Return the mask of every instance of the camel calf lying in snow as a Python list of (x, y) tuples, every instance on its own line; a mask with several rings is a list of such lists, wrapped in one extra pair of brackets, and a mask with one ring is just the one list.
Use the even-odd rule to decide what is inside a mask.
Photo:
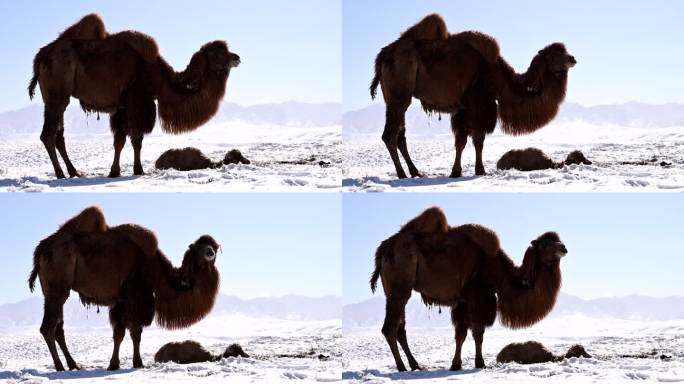
[(202, 153), (199, 149), (191, 147), (187, 147), (182, 149), (170, 149), (161, 154), (155, 163), (155, 168), (162, 170), (172, 168), (181, 171), (185, 171), (201, 169), (217, 168), (225, 164), (250, 164), (251, 162), (243, 156), (239, 150), (235, 149), (231, 150), (227, 153), (222, 161), (214, 162)]
[(577, 344), (572, 346), (565, 355), (555, 355), (540, 343), (535, 341), (528, 341), (524, 343), (513, 343), (509, 344), (502, 349), (497, 356), (497, 362), (501, 363), (516, 362), (520, 364), (534, 364), (548, 362), (560, 361), (565, 358), (576, 357), (580, 357), (591, 358), (582, 345)]
[(182, 342), (174, 342), (168, 343), (161, 347), (155, 355), (155, 362), (167, 362), (172, 361), (181, 364), (185, 364), (201, 362), (217, 361), (222, 358), (233, 357), (250, 357), (243, 350), (239, 344), (232, 344), (225, 350), (223, 354), (217, 355), (212, 354), (196, 341), (187, 340)]
[(593, 163), (587, 159), (580, 150), (576, 150), (570, 153), (564, 162), (555, 162), (540, 150), (536, 148), (527, 148), (522, 150), (518, 149), (508, 151), (501, 157), (497, 163), (497, 169), (501, 170), (516, 169), (522, 171), (529, 171), (547, 169), (561, 168), (565, 165), (576, 164), (583, 164), (590, 165)]

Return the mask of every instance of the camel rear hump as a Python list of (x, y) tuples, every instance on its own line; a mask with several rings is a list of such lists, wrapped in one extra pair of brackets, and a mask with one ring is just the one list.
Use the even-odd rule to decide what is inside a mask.
[(119, 40), (124, 42), (140, 55), (145, 62), (150, 63), (155, 63), (159, 56), (159, 48), (154, 38), (141, 32), (136, 31), (126, 30), (114, 34), (110, 34), (108, 38), (114, 40)]
[(158, 241), (153, 231), (136, 224), (121, 224), (110, 228), (111, 231), (118, 232), (124, 234), (134, 243), (140, 248), (147, 257), (153, 257), (156, 255), (158, 248)]
[(471, 47), (481, 54), (485, 61), (491, 64), (495, 64), (500, 56), (500, 48), (495, 38), (483, 33), (475, 31), (464, 31), (459, 33), (451, 35), (449, 39), (453, 41), (463, 42)]

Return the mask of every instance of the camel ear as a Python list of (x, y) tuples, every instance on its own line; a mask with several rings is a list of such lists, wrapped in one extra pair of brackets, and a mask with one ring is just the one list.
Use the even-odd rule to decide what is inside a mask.
[(531, 243), (531, 245), (534, 247), (536, 247), (537, 243), (538, 245), (538, 240), (534, 239), (536, 240), (532, 240)]

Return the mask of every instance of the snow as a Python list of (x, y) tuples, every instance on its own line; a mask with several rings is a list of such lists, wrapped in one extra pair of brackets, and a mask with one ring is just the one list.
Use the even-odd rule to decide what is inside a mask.
[[(649, 322), (612, 319), (598, 319), (580, 315), (544, 319), (529, 329), (511, 331), (496, 324), (485, 332), (483, 352), (487, 369), (474, 369), (474, 344), (471, 337), (466, 338), (462, 352), (463, 370), (458, 372), (448, 371), (454, 352), (454, 330), (450, 327), (413, 327), (407, 322), (407, 340), (415, 357), (428, 370), (402, 373), (397, 372), (388, 347), (378, 327), (366, 328), (343, 328), (343, 378), (353, 383), (381, 383), (389, 381), (419, 383), (459, 381), (471, 383), (537, 383), (542, 378), (547, 382), (571, 382), (575, 383), (604, 382), (617, 383), (638, 380), (649, 382), (684, 382), (684, 320), (658, 321)], [(515, 363), (497, 364), (495, 358), (503, 346), (513, 342), (521, 342), (535, 339), (557, 354), (564, 354), (571, 345), (579, 343), (583, 345), (592, 358), (570, 358), (561, 362), (525, 365)], [(619, 356), (646, 354), (655, 350), (656, 355), (643, 358)], [(661, 354), (670, 355), (671, 359), (660, 359)]]
[[(474, 176), (475, 151), (470, 140), (465, 148), (462, 161), (463, 177), (458, 179), (449, 178), (455, 155), (453, 135), (442, 129), (430, 135), (412, 136), (409, 129), (407, 141), (413, 162), (426, 177), (399, 180), (379, 132), (375, 134), (346, 135), (341, 147), (342, 157), (343, 190), (376, 192), (387, 191), (486, 191), (531, 192), (559, 191), (568, 192), (605, 191), (684, 191), (684, 153), (680, 150), (684, 144), (684, 126), (647, 128), (628, 127), (611, 124), (593, 124), (578, 121), (551, 124), (530, 135), (515, 137), (502, 134), (498, 129), (485, 139), (483, 155), (487, 176)], [(496, 162), (507, 150), (537, 147), (556, 161), (562, 161), (572, 150), (581, 150), (593, 165), (570, 165), (559, 169), (524, 172), (514, 170), (502, 171), (496, 170)], [(658, 159), (646, 165), (624, 164), (620, 162), (647, 162), (653, 159)], [(660, 166), (661, 161), (672, 165)]]
[[(48, 351), (37, 327), (15, 327), (0, 329), (0, 381), (35, 383), (66, 380), (71, 383), (100, 382), (142, 383), (169, 382), (223, 382), (240, 383), (263, 382), (284, 382), (295, 380), (299, 383), (307, 383), (341, 381), (340, 349), (341, 323), (339, 319), (319, 321), (299, 321), (268, 318), (257, 318), (237, 315), (211, 317), (186, 330), (176, 331), (163, 330), (153, 326), (143, 331), (141, 353), (145, 369), (132, 369), (132, 345), (129, 338), (124, 339), (120, 351), (121, 371), (106, 371), (112, 348), (110, 327), (66, 327), (65, 332), (70, 351), (77, 362), (86, 369), (78, 371), (55, 372)], [(220, 353), (230, 344), (236, 342), (241, 344), (249, 358), (226, 358), (219, 361), (184, 365), (173, 363), (155, 363), (153, 357), (160, 346), (171, 341), (181, 341), (188, 339), (196, 340), (215, 354)], [(314, 357), (277, 357), (283, 354), (291, 355), (315, 351)], [(327, 359), (318, 359), (319, 354), (330, 357)]]
[[(267, 124), (250, 124), (233, 122), (210, 123), (191, 133), (175, 136), (161, 133), (159, 129), (144, 138), (142, 150), (142, 163), (145, 176), (133, 176), (133, 151), (129, 141), (123, 149), (121, 159), (121, 177), (114, 179), (107, 178), (113, 157), (112, 135), (108, 133), (94, 134), (72, 134), (66, 130), (66, 144), (69, 155), (76, 168), (85, 177), (59, 180), (55, 179), (52, 166), (37, 133), (5, 135), (0, 142), (0, 191), (83, 191), (132, 192), (151, 191), (206, 192), (237, 191), (322, 191), (339, 190), (341, 185), (340, 159), (338, 148), (341, 138), (341, 129), (339, 125), (319, 127), (298, 127)], [(218, 169), (181, 172), (174, 170), (157, 171), (153, 164), (161, 153), (172, 148), (181, 148), (193, 145), (214, 161), (222, 160), (227, 151), (237, 148), (253, 163), (248, 165), (225, 165)], [(312, 157), (316, 160), (303, 165), (285, 164), (280, 162), (308, 160)], [(319, 161), (329, 162), (329, 166), (320, 166)]]

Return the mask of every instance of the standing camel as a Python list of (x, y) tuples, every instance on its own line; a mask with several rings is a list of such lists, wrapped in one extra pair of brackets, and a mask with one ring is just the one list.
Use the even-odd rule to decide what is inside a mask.
[(373, 293), (380, 278), (386, 297), (386, 313), (382, 331), (388, 343), (398, 370), (405, 371), (405, 366), (399, 354), (397, 343), (402, 346), (412, 370), (422, 369), (410, 351), (406, 336), (405, 307), (413, 290), (417, 291), (426, 305), (448, 306), (452, 308), (451, 316), (455, 329), (456, 349), (450, 370), (461, 370), (461, 348), (470, 327), (476, 346), (475, 367), (483, 369), (482, 345), (485, 327), (493, 325), (498, 310), (503, 325), (512, 328), (528, 327), (544, 318), (554, 306), (561, 282), (560, 260), (568, 251), (555, 232), (546, 232), (533, 241), (526, 252), (521, 266), (517, 267), (501, 248), (496, 233), (482, 226), (471, 224), (434, 231), (434, 224), (421, 227), (420, 223), (444, 222), (444, 214), (437, 208), (431, 208), (405, 225), (399, 232), (381, 243), (375, 254), (375, 269), (369, 282)]
[(420, 100), (425, 111), (451, 114), (451, 125), (455, 138), (456, 156), (450, 177), (462, 177), (461, 158), (468, 136), (472, 137), (476, 152), (476, 175), (485, 175), (482, 154), (485, 136), (494, 130), (498, 118), (504, 133), (518, 135), (531, 133), (544, 126), (555, 117), (566, 93), (568, 70), (576, 64), (574, 57), (569, 55), (562, 43), (554, 43), (539, 51), (524, 74), (519, 74), (500, 56), (498, 44), (494, 38), (478, 32), (468, 31), (448, 36), (433, 31), (446, 31), (443, 18), (430, 15), (404, 33), (395, 41), (381, 50), (375, 59), (375, 74), (370, 87), (371, 98), (375, 98), (377, 87), (381, 86), (386, 107), (386, 120), (382, 138), (388, 150), (399, 178), (406, 178), (396, 149), (401, 152), (412, 177), (422, 176), (410, 158), (405, 135), (405, 113), (413, 97)]
[[(158, 108), (162, 131), (175, 134), (191, 131), (208, 121), (217, 111), (225, 90), (230, 70), (240, 64), (239, 56), (230, 52), (225, 41), (216, 41), (205, 44), (192, 58), (186, 69), (178, 74), (159, 54), (156, 43), (152, 38), (139, 32), (127, 31), (111, 34), (104, 33), (104, 25), (98, 26), (99, 17), (88, 15), (64, 32), (54, 41), (39, 50), (33, 61), (33, 76), (28, 87), (30, 99), (34, 97), (35, 87), (39, 84), (45, 108), (41, 137), (58, 178), (65, 177), (58, 160), (57, 151), (61, 155), (70, 177), (80, 176), (68, 157), (65, 144), (63, 115), (71, 97), (79, 99), (83, 111), (110, 113), (110, 127), (114, 136), (114, 157), (109, 176), (120, 177), (119, 157), (127, 136), (130, 137), (134, 152), (134, 175), (143, 175), (140, 154), (143, 136), (153, 130)], [(92, 29), (102, 32), (93, 34)]]
[(68, 350), (64, 335), (63, 306), (71, 290), (76, 291), (84, 305), (109, 306), (109, 318), (113, 330), (114, 348), (108, 369), (115, 370), (119, 368), (119, 349), (127, 328), (134, 344), (133, 368), (143, 367), (139, 349), (143, 327), (150, 325), (156, 315), (159, 326), (169, 329), (185, 328), (197, 322), (207, 315), (213, 306), (219, 285), (219, 273), (215, 266), (215, 260), (219, 245), (210, 235), (203, 235), (188, 247), (180, 267), (175, 267), (158, 248), (155, 234), (140, 226), (129, 224), (107, 227), (99, 209), (90, 207), (68, 221), (56, 232), (39, 243), (34, 252), (33, 268), (28, 281), (31, 292), (35, 287), (35, 281), (39, 279), (45, 300), (43, 320), (40, 329), (52, 357), (56, 371), (64, 370), (55, 345), (55, 340), (63, 352), (69, 369), (80, 369)]

